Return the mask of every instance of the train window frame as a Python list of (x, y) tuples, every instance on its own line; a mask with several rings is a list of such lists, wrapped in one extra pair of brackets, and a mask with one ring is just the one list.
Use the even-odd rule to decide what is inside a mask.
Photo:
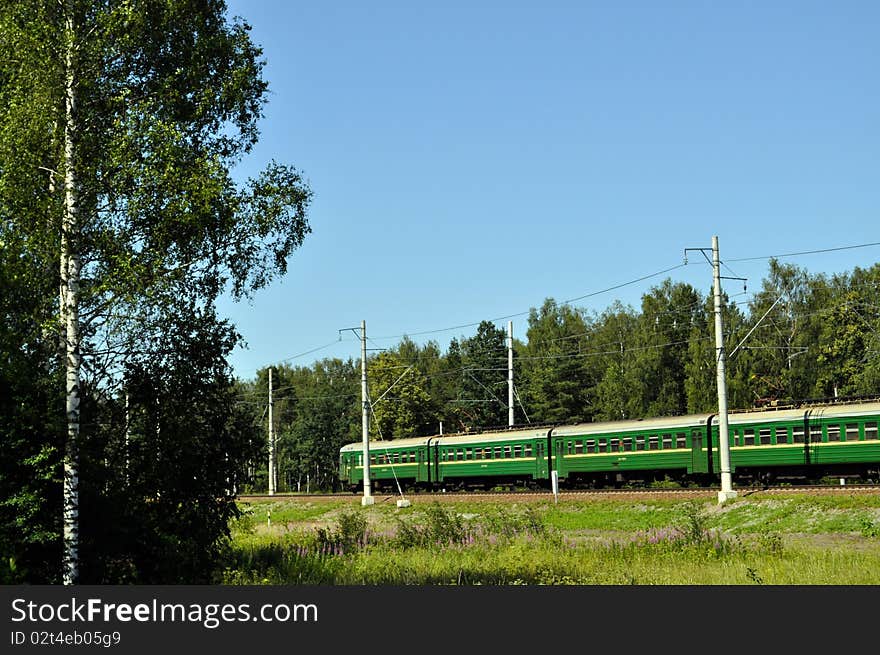
[(675, 435), (675, 440), (676, 448), (683, 449), (687, 448), (687, 434), (683, 432), (676, 432)]
[(642, 451), (646, 450), (646, 440), (645, 436), (636, 436), (635, 439), (635, 451)]
[(512, 456), (512, 447), (509, 445), (503, 447), (504, 458), (509, 460)]
[(502, 459), (503, 457), (503, 451), (501, 446), (495, 446), (494, 449), (494, 455), (493, 459)]
[(522, 457), (522, 446), (519, 444), (515, 444), (513, 447), (513, 458), (516, 459)]
[(627, 437), (621, 439), (622, 448), (624, 452), (632, 452), (634, 448), (633, 441), (632, 437)]
[(465, 459), (466, 461), (471, 460), (473, 460), (473, 448), (471, 447), (467, 447), (469, 448), (465, 448)]
[(660, 450), (660, 440), (658, 435), (649, 436), (649, 440), (648, 444), (649, 446), (648, 451), (656, 451)]
[(601, 453), (605, 453), (609, 452), (608, 448), (609, 448), (608, 438), (597, 439), (597, 452)]
[(773, 430), (776, 444), (788, 444), (789, 433), (787, 427), (775, 427)]
[(773, 430), (769, 426), (764, 428), (758, 428), (758, 445), (770, 445), (772, 442)]
[(596, 440), (585, 440), (585, 449), (586, 453), (594, 453), (598, 452), (597, 448), (597, 444)]
[(841, 426), (838, 424), (827, 424), (826, 429), (827, 438), (828, 442), (840, 442), (842, 433)]
[(580, 455), (584, 453), (584, 445), (583, 441), (579, 440), (578, 440), (576, 441), (575, 442), (575, 453), (576, 455)]
[(878, 421), (868, 421), (864, 423), (864, 430), (865, 440), (876, 440), (880, 439), (880, 434), (878, 434)]
[(662, 450), (668, 450), (672, 449), (672, 433), (664, 433), (660, 436), (662, 436)]
[(621, 449), (621, 439), (617, 438), (611, 438), (609, 441), (609, 452), (621, 452), (620, 447)]
[(483, 452), (482, 448), (475, 448), (474, 450), (475, 456), (475, 460), (482, 460), (483, 458)]
[(792, 431), (793, 443), (797, 444), (800, 443), (805, 443), (805, 431), (803, 425), (792, 426)]
[(744, 428), (742, 431), (742, 440), (741, 445), (746, 446), (755, 446), (755, 437), (756, 437), (754, 428)]
[(843, 440), (848, 442), (853, 441), (860, 441), (859, 427), (858, 423), (847, 423), (844, 425)]
[(822, 425), (810, 425), (810, 443), (823, 443), (823, 434), (824, 430)]
[(524, 450), (525, 456), (528, 457), (532, 457), (532, 445), (530, 444), (526, 444)]
[(566, 454), (569, 455), (573, 455), (574, 453), (574, 441), (570, 440), (569, 439), (566, 443)]

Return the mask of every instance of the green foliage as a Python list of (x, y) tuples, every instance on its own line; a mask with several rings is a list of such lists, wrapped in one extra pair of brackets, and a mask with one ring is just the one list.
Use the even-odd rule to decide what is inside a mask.
[[(286, 271), (287, 259), (311, 231), (306, 216), (312, 193), (296, 169), (274, 162), (239, 188), (230, 172), (254, 146), (267, 91), (260, 49), (250, 39), (246, 23), (227, 20), (225, 2), (134, 0), (122, 3), (20, 1), (0, 4), (0, 46), (16, 56), (0, 58), (0, 301), (0, 441), (4, 454), (0, 470), (0, 555), (14, 557), (16, 577), (29, 582), (57, 582), (60, 559), (61, 455), (66, 447), (79, 452), (81, 582), (200, 582), (207, 579), (236, 511), (231, 495), (256, 451), (247, 417), (236, 405), (226, 358), (241, 337), (215, 313), (215, 300), (228, 288), (236, 298), (250, 295)], [(59, 311), (60, 266), (80, 268), (79, 286), (66, 294), (77, 315), (77, 329), (68, 333)], [(64, 421), (65, 369), (76, 376), (82, 416), (72, 415), (69, 439)], [(83, 368), (59, 358), (59, 346), (66, 339), (83, 354)]]
[(398, 527), (395, 542), (399, 547), (404, 548), (454, 545), (467, 542), (472, 533), (461, 515), (444, 507), (439, 502), (434, 502), (425, 509), (424, 513), (425, 525), (416, 524), (415, 519), (406, 519), (398, 516)]
[(863, 517), (860, 522), (860, 534), (863, 536), (872, 538), (880, 536), (880, 526), (876, 523), (872, 517)]
[(339, 516), (336, 529), (318, 528), (317, 532), (318, 548), (325, 552), (330, 547), (343, 553), (352, 551), (357, 548), (363, 548), (367, 542), (367, 520), (364, 512), (355, 511), (342, 511)]

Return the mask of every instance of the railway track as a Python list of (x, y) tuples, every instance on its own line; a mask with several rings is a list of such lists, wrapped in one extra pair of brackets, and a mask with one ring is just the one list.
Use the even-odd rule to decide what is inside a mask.
[[(716, 497), (719, 487), (690, 487), (688, 488), (660, 489), (639, 488), (563, 490), (558, 493), (558, 499), (614, 497), (651, 497), (655, 498), (670, 497)], [(449, 501), (512, 500), (542, 500), (554, 497), (549, 490), (528, 490), (524, 491), (434, 492), (411, 492), (403, 495), (409, 499), (445, 500)], [(741, 498), (758, 493), (781, 494), (792, 493), (807, 494), (880, 493), (880, 484), (849, 484), (845, 485), (755, 486), (735, 488)], [(335, 501), (360, 498), (360, 494), (344, 493), (329, 493), (325, 494), (253, 494), (238, 496), (240, 502), (264, 502)], [(381, 493), (373, 495), (377, 504), (392, 503), (401, 497), (397, 494)]]

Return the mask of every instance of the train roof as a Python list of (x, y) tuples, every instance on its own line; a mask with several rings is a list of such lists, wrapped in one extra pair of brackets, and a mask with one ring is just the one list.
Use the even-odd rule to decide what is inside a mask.
[[(818, 405), (810, 406), (806, 405), (802, 407), (733, 413), (729, 414), (728, 421), (731, 425), (745, 424), (757, 422), (788, 420), (802, 420), (808, 412), (808, 418), (852, 418), (869, 415), (880, 415), (880, 402), (867, 402), (865, 403), (846, 403), (831, 405)], [(712, 423), (717, 422), (717, 418)]]
[[(376, 441), (371, 439), (369, 445), (370, 450), (384, 450), (392, 448), (397, 449), (397, 448), (426, 445), (428, 440), (436, 437), (418, 437), (416, 438), (408, 438)], [(340, 452), (362, 451), (363, 447), (363, 442), (356, 442), (342, 446)]]
[(650, 430), (675, 429), (704, 426), (710, 414), (696, 414), (692, 415), (629, 420), (597, 422), (558, 427), (553, 430), (553, 436), (569, 436), (598, 434), (636, 432)]

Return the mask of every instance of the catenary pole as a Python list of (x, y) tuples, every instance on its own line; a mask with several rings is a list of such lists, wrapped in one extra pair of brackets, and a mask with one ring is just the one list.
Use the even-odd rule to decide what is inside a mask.
[(363, 451), (363, 476), (364, 474), (363, 487), (364, 491), (362, 501), (362, 506), (374, 505), (374, 499), (371, 493), (370, 470), (369, 437), (368, 433), (369, 427), (369, 418), (368, 416), (369, 408), (367, 377), (366, 344), (366, 329), (365, 320), (362, 320), (361, 327), (362, 350), (361, 364), (362, 380), (361, 378), (362, 401), (362, 429)]
[(509, 320), (508, 325), (508, 424), (511, 428), (514, 424), (514, 393), (513, 370), (513, 322)]
[(275, 448), (273, 426), (273, 398), (272, 394), (273, 380), (273, 372), (271, 367), (269, 367), (268, 376), (269, 391), (268, 402), (268, 449), (269, 453), (268, 472), (268, 491), (269, 495), (274, 495), (275, 491), (275, 477), (274, 473), (275, 467)]
[(736, 497), (736, 493), (732, 488), (732, 480), (730, 462), (728, 414), (726, 379), (726, 368), (723, 332), (720, 272), (720, 261), (718, 237), (713, 235), (712, 242), (712, 251), (715, 333), (717, 376), (719, 439), (719, 445), (721, 476), (721, 489), (718, 494), (718, 502), (722, 503)]

